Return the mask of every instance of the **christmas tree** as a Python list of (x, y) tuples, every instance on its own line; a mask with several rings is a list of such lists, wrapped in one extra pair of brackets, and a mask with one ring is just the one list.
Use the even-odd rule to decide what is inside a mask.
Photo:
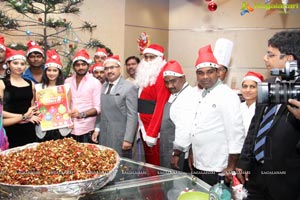
[[(75, 51), (78, 47), (85, 48), (96, 48), (98, 47), (105, 48), (109, 54), (112, 54), (111, 50), (100, 42), (99, 40), (90, 38), (87, 42), (80, 40), (76, 32), (81, 31), (87, 31), (91, 34), (96, 27), (97, 26), (85, 21), (84, 21), (82, 25), (78, 27), (73, 27), (71, 21), (69, 21), (65, 18), (59, 16), (73, 14), (75, 15), (79, 13), (79, 7), (83, 2), (83, 0), (2, 0), (2, 7), (0, 10), (0, 28), (1, 34), (10, 36), (15, 38), (19, 37), (23, 38), (28, 37), (34, 38), (37, 43), (44, 48), (45, 52), (49, 49), (56, 49), (60, 55), (64, 58), (64, 63), (68, 63), (64, 70), (65, 75), (69, 73), (71, 66), (71, 59)], [(21, 43), (9, 44), (10, 47), (16, 49), (21, 49), (26, 50), (27, 47)], [(28, 41), (24, 41), (25, 44)]]

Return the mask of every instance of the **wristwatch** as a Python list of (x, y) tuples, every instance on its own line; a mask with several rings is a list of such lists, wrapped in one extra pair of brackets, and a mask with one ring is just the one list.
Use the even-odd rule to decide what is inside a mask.
[(27, 116), (24, 114), (22, 114), (22, 121), (26, 121), (27, 120)]
[(86, 113), (85, 112), (81, 112), (80, 114), (80, 118), (86, 118)]

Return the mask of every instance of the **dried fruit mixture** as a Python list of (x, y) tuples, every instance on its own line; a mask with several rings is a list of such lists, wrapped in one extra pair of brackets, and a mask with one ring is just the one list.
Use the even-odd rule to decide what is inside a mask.
[(83, 180), (100, 176), (111, 171), (116, 166), (116, 155), (115, 151), (109, 149), (101, 150), (94, 145), (85, 143), (79, 143), (71, 138), (64, 138), (66, 139), (42, 142), (33, 148), (29, 148), (19, 151), (10, 153), (6, 155), (0, 155), (0, 182), (19, 185), (44, 185), (55, 184), (70, 181)]

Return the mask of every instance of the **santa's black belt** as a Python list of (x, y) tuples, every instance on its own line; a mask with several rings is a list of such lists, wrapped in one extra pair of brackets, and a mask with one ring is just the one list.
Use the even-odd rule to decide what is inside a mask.
[(154, 113), (155, 105), (156, 105), (156, 101), (150, 100), (148, 100), (138, 99), (138, 112), (142, 114), (150, 114)]

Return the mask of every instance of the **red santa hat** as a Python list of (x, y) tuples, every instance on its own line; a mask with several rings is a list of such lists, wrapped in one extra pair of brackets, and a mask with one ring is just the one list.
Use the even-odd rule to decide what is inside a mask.
[(176, 61), (175, 60), (171, 60), (166, 63), (165, 71), (164, 69), (163, 75), (164, 77), (167, 76), (173, 76), (180, 77), (184, 75), (181, 65)]
[(74, 56), (72, 60), (72, 66), (76, 61), (81, 60), (87, 62), (89, 64), (91, 64), (90, 56), (89, 55), (85, 49), (81, 49), (83, 50), (78, 51)]
[(232, 50), (233, 48), (233, 42), (227, 39), (223, 38), (219, 38), (216, 42), (214, 50), (214, 55), (217, 60), (219, 65), (222, 65), (228, 68), (230, 62)]
[(98, 55), (96, 56), (103, 56), (107, 57), (108, 55), (108, 54), (105, 48), (97, 48), (97, 49), (94, 55), (94, 56)]
[(3, 36), (0, 36), (0, 49), (3, 49), (5, 52), (6, 48), (6, 47), (4, 43), (5, 40)]
[(15, 50), (7, 47), (6, 50), (6, 62), (18, 59), (20, 59), (24, 61), (26, 61), (26, 59), (25, 54), (23, 50)]
[(195, 64), (196, 70), (200, 68), (210, 67), (217, 68), (218, 68), (218, 63), (215, 57), (214, 56), (213, 51), (212, 53), (211, 45), (207, 45), (199, 49), (198, 53), (198, 57)]
[(36, 43), (34, 41), (30, 40), (27, 44), (28, 49), (27, 50), (26, 56), (28, 57), (30, 53), (35, 52), (41, 53), (42, 55), (43, 56), (44, 56), (44, 52), (42, 48)]
[(109, 57), (105, 59), (103, 65), (104, 65), (108, 62), (114, 62), (118, 64), (120, 67), (121, 65), (121, 63), (118, 55), (114, 55), (114, 56)]
[(96, 63), (92, 66), (91, 71), (91, 72), (100, 71), (104, 71), (104, 68), (103, 63), (99, 62), (97, 63)]
[(264, 78), (262, 74), (256, 72), (250, 71), (248, 71), (242, 81), (242, 83), (246, 80), (251, 80), (256, 82), (259, 83), (265, 80), (264, 79)]
[(45, 64), (45, 68), (51, 67), (55, 67), (61, 70), (62, 70), (62, 64), (60, 58), (61, 57), (57, 54), (56, 50), (52, 49), (53, 50), (48, 50), (47, 53), (47, 60)]
[(144, 54), (148, 53), (153, 54), (157, 56), (162, 57), (164, 56), (164, 48), (161, 46), (156, 44), (152, 44), (150, 45), (146, 48), (144, 49), (143, 54)]

